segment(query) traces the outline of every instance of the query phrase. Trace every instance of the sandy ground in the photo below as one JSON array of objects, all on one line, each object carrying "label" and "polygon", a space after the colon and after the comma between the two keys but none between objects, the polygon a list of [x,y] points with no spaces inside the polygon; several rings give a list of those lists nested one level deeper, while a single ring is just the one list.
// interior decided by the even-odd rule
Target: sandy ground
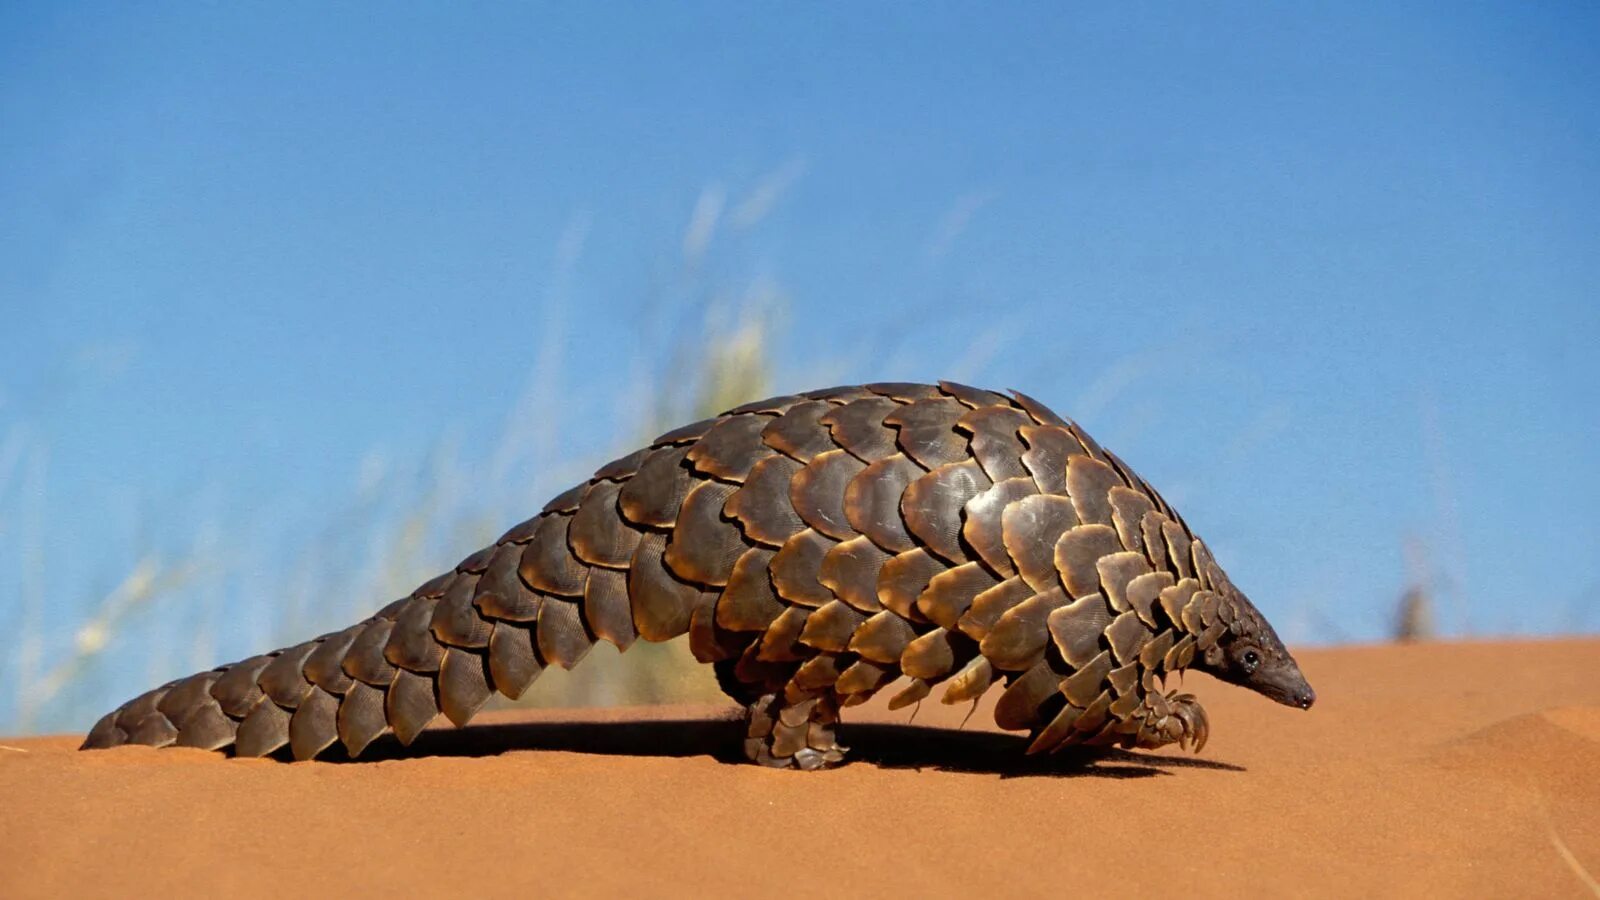
[{"label": "sandy ground", "polygon": [[1600,639],[1308,650],[1299,657],[1320,698],[1312,712],[1292,710],[1198,675],[1187,680],[1211,712],[1212,740],[1200,757],[1174,752],[1026,760],[1020,738],[991,731],[985,708],[958,732],[965,710],[925,703],[914,724],[876,702],[856,711],[844,735],[858,761],[840,770],[813,773],[779,772],[726,762],[741,733],[721,707],[493,713],[467,729],[430,731],[408,750],[386,745],[377,761],[294,763],[231,759],[200,751],[133,748],[79,754],[76,736],[0,740],[0,896],[281,896],[285,894],[561,896],[622,895],[1078,896],[1105,892],[1192,896],[1600,896]]}]

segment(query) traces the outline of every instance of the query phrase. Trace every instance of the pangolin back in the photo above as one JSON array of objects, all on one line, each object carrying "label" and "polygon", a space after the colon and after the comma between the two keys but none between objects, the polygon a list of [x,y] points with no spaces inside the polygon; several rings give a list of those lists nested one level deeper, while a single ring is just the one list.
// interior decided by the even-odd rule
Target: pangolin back
[{"label": "pangolin back", "polygon": [[1225,645],[1243,634],[1267,654],[1282,645],[1181,519],[1133,470],[1072,423],[1031,399],[942,382],[938,386],[892,383],[829,389],[752,403],[664,434],[648,446],[607,464],[492,544],[351,628],[162,685],[104,716],[89,733],[85,749],[128,743],[189,746],[260,757],[287,746],[295,759],[311,759],[338,741],[354,757],[387,730],[407,744],[441,713],[460,726],[496,691],[518,698],[548,665],[573,667],[599,639],[625,650],[637,639],[665,641],[687,634],[695,659],[714,664],[723,689],[750,708],[749,757],[764,763],[814,768],[843,758],[832,731],[839,707],[858,704],[904,675],[891,707],[914,703],[940,687],[944,703],[973,700],[998,681],[1005,685],[994,712],[998,726],[1032,731],[1034,751],[1087,742],[1148,746],[1205,739],[1205,715],[1189,695],[1162,694],[1160,681],[1204,655],[1227,678]]}]

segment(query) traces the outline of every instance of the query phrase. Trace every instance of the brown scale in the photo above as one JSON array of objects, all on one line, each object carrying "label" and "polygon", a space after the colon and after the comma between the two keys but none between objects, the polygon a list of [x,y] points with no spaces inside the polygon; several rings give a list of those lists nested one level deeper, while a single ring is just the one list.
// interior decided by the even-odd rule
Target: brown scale
[{"label": "brown scale", "polygon": [[835,448],[815,456],[791,478],[789,500],[795,513],[806,525],[823,534],[842,541],[856,537],[859,533],[852,525],[845,511],[845,497],[849,484],[866,469],[866,465],[842,449]]},{"label": "brown scale", "polygon": [[663,558],[674,574],[686,581],[712,586],[725,586],[736,561],[749,547],[737,524],[724,517],[724,506],[738,489],[733,485],[705,480],[690,490],[684,499],[676,525],[669,538]]},{"label": "brown scale", "polygon": [[751,470],[759,461],[775,452],[762,443],[762,432],[770,421],[769,417],[754,414],[732,415],[720,421],[694,443],[686,456],[697,472],[719,480],[742,483]]},{"label": "brown scale", "polygon": [[772,455],[756,464],[741,487],[730,495],[722,512],[727,517],[736,521],[747,541],[780,548],[794,535],[806,528],[807,524],[795,510],[790,501],[794,477],[803,467],[797,462],[784,456]]},{"label": "brown scale", "polygon": [[917,400],[895,410],[885,417],[884,423],[897,429],[896,443],[903,454],[925,469],[932,470],[947,464],[969,460],[968,438],[956,430],[956,425],[969,410],[953,398],[934,396]]},{"label": "brown scale", "polygon": [[1054,494],[1038,494],[1021,498],[1006,507],[1002,515],[1002,543],[1023,580],[1037,591],[1046,591],[1060,583],[1055,545],[1040,539],[1039,535],[1064,534],[1079,523],[1078,516],[1070,500]]},{"label": "brown scale", "polygon": [[769,447],[801,463],[808,463],[818,454],[836,448],[825,427],[819,426],[818,419],[833,408],[833,404],[818,399],[799,403],[791,407],[782,414],[766,424],[762,432],[762,440]]},{"label": "brown scale", "polygon": [[999,580],[978,562],[969,562],[935,575],[917,599],[916,608],[930,621],[946,629],[953,629],[974,603],[976,597],[999,584]]},{"label": "brown scale", "polygon": [[568,544],[574,556],[587,565],[626,569],[641,537],[639,532],[623,520],[618,505],[618,495],[622,487],[615,482],[599,481],[589,487],[568,526]]},{"label": "brown scale", "polygon": [[456,579],[436,603],[430,625],[434,638],[441,643],[458,647],[471,648],[486,648],[493,623],[480,616],[473,602],[480,576],[464,574]]},{"label": "brown scale", "polygon": [[895,431],[884,424],[884,417],[897,408],[898,403],[886,397],[873,396],[852,401],[826,413],[819,419],[820,423],[828,426],[835,444],[865,462],[881,459],[895,452]]},{"label": "brown scale", "polygon": [[878,577],[878,597],[880,604],[904,618],[921,621],[926,618],[913,606],[935,576],[946,570],[946,565],[935,556],[922,548],[918,547],[904,553],[898,554],[884,563]]},{"label": "brown scale", "polygon": [[1084,453],[1082,446],[1067,428],[1052,426],[1024,426],[1019,429],[1019,437],[1029,449],[1019,457],[1042,493],[1063,495],[1067,493],[1067,464],[1072,455]]},{"label": "brown scale", "polygon": [[972,456],[991,481],[997,482],[1012,478],[1024,477],[1030,474],[1021,459],[1026,449],[1020,438],[1019,429],[1031,422],[1026,412],[1008,407],[986,406],[969,411],[957,424],[957,429],[971,435],[970,447]]},{"label": "brown scale", "polygon": [[999,394],[951,381],[941,381],[938,385],[940,392],[955,399],[970,408],[997,407],[1010,407],[1009,399]]},{"label": "brown scale", "polygon": [[734,631],[763,631],[786,609],[772,588],[768,566],[775,553],[770,549],[759,547],[749,549],[738,559],[716,605],[716,622],[723,628]]},{"label": "brown scale", "polygon": [[993,484],[975,461],[968,460],[942,466],[917,479],[905,488],[900,500],[900,517],[916,542],[951,564],[966,562],[968,556],[961,544],[962,514],[967,503]]},{"label": "brown scale", "polygon": [[996,668],[1013,671],[1027,669],[1042,657],[1050,638],[1046,623],[1054,610],[1067,604],[1070,600],[1057,588],[1033,596],[1013,607],[1001,616],[980,643],[980,651]]},{"label": "brown scale", "polygon": [[[354,757],[387,732],[406,744],[441,716],[463,725],[497,692],[517,699],[551,666],[575,667],[599,639],[619,647],[686,636],[694,657],[713,666],[724,689],[747,708],[746,754],[764,765],[816,769],[845,759],[834,732],[840,713],[906,675],[889,706],[900,709],[941,691],[942,703],[971,702],[1002,681],[995,722],[1031,732],[1030,753],[1083,744],[1203,746],[1210,724],[1192,694],[1161,693],[1166,678],[1190,665],[1223,666],[1244,639],[1293,668],[1269,627],[1159,494],[1076,425],[1032,399],[943,382],[835,388],[763,400],[665,433],[645,448],[620,456],[454,567],[356,625],[289,648],[181,679],[140,695],[96,723],[84,747],[139,743],[311,758],[337,744]],[[1258,686],[1310,705],[1301,683]]]},{"label": "brown scale", "polygon": [[[865,622],[870,621],[866,615],[835,599],[807,616],[805,625],[798,638],[799,642],[820,651],[839,653],[851,649],[850,644],[857,631]],[[877,616],[894,616],[886,611]]]},{"label": "brown scale", "polygon": [[875,612],[883,607],[878,595],[878,584],[882,568],[892,557],[863,535],[836,544],[824,554],[818,573],[818,581],[837,597],[862,612]]},{"label": "brown scale", "polygon": [[976,640],[981,640],[991,630],[1002,615],[1034,594],[1034,589],[1020,577],[1012,577],[976,595],[970,607],[957,621],[957,627],[965,634]]},{"label": "brown scale", "polygon": [[847,649],[865,659],[889,665],[896,664],[909,643],[917,636],[910,622],[891,611],[885,610],[855,626],[848,640]]},{"label": "brown scale", "polygon": [[783,544],[769,564],[769,570],[774,589],[785,602],[808,607],[819,607],[830,602],[836,602],[834,592],[819,580],[822,563],[827,554],[836,546],[836,542],[810,529],[804,529],[790,536]]},{"label": "brown scale", "polygon": [[843,494],[845,518],[854,532],[864,535],[886,551],[897,554],[916,549],[918,545],[912,539],[900,505],[909,487],[924,475],[924,471],[904,456],[897,453],[875,460],[851,479]]},{"label": "brown scale", "polygon": [[1004,544],[1003,513],[1015,502],[1038,492],[1037,486],[1031,478],[1019,477],[999,481],[970,499],[964,509],[962,535],[966,542],[992,570],[1004,576],[1010,576],[1016,571],[1012,559]]},{"label": "brown scale", "polygon": [[885,396],[907,405],[923,400],[938,398],[942,396],[939,386],[905,382],[879,382],[863,385],[864,389],[874,394]]}]

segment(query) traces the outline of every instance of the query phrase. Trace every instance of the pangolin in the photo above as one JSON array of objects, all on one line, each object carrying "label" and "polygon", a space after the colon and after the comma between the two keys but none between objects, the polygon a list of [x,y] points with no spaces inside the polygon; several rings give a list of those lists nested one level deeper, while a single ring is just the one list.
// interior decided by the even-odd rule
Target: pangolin
[{"label": "pangolin", "polygon": [[695,659],[712,665],[722,689],[747,709],[746,757],[767,766],[815,769],[844,761],[834,730],[841,710],[904,678],[889,707],[905,708],[940,688],[943,703],[973,701],[999,681],[995,723],[1031,733],[1030,753],[1078,744],[1202,748],[1210,725],[1194,695],[1166,689],[1169,677],[1192,666],[1288,705],[1310,708],[1315,694],[1267,620],[1233,584],[1178,514],[1135,471],[1074,424],[1029,397],[943,383],[872,383],[767,399],[669,432],[609,464],[483,549],[352,627],[165,684],[100,718],[82,746],[87,750],[129,743],[183,746],[310,759],[339,742],[352,758],[387,730],[407,744],[442,713],[460,726],[497,691],[517,699],[550,664],[571,668],[601,639],[625,650],[638,639],[660,643],[686,634]]}]

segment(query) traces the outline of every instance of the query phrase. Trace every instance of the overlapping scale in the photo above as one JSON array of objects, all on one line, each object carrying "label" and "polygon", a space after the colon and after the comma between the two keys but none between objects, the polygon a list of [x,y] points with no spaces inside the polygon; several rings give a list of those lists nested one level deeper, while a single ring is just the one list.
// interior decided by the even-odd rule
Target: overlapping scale
[{"label": "overlapping scale", "polygon": [[1099,594],[1089,594],[1052,611],[1047,620],[1049,633],[1062,657],[1074,668],[1083,668],[1101,651],[1101,638],[1112,617],[1104,599]]},{"label": "overlapping scale", "polygon": [[895,452],[894,429],[884,424],[883,418],[899,406],[896,402],[886,397],[871,396],[846,403],[829,411],[819,418],[819,422],[829,427],[834,443],[863,461],[870,462],[883,458]]},{"label": "overlapping scale", "polygon": [[738,521],[746,540],[779,548],[792,536],[807,527],[791,501],[793,478],[802,468],[801,464],[787,457],[774,455],[763,460],[753,468],[744,484],[727,501],[725,515]]},{"label": "overlapping scale", "polygon": [[626,568],[640,539],[640,531],[624,521],[618,507],[618,497],[622,486],[612,481],[596,481],[584,496],[568,527],[567,539],[574,556],[587,565]]},{"label": "overlapping scale", "polygon": [[990,480],[996,482],[1007,479],[1028,476],[1029,472],[1020,459],[1026,448],[1020,438],[1019,429],[1032,421],[1024,411],[1007,406],[989,406],[973,410],[964,415],[957,427],[970,435],[970,453]]},{"label": "overlapping scale", "polygon": [[553,663],[567,669],[575,667],[593,646],[593,641],[588,635],[582,623],[580,604],[576,601],[564,598],[550,597],[542,605],[537,622],[536,633],[537,644],[541,657],[548,663]]},{"label": "overlapping scale", "polygon": [[1039,401],[1020,391],[1012,390],[1010,392],[1017,405],[1029,414],[1034,421],[1041,425],[1053,425],[1062,426],[1066,424],[1065,420]]},{"label": "overlapping scale", "polygon": [[979,655],[972,659],[948,681],[940,702],[947,704],[953,704],[975,700],[988,690],[994,679],[994,668],[986,657]]},{"label": "overlapping scale", "polygon": [[824,558],[837,544],[832,540],[808,528],[794,534],[785,542],[771,561],[769,567],[774,590],[787,603],[818,607],[835,599],[834,593],[818,579]]},{"label": "overlapping scale", "polygon": [[489,679],[488,663],[485,657],[470,650],[453,647],[447,650],[441,664],[437,685],[441,710],[457,726],[463,725],[482,708],[492,694]]},{"label": "overlapping scale", "polygon": [[1067,467],[1071,456],[1083,454],[1083,448],[1068,429],[1051,425],[1024,426],[1019,429],[1019,436],[1028,449],[1021,455],[1021,461],[1036,483],[1041,493],[1067,495]]},{"label": "overlapping scale", "polygon": [[845,496],[849,485],[866,468],[866,464],[843,450],[833,449],[816,455],[791,478],[789,499],[795,512],[808,527],[837,540],[848,540],[858,535],[845,512]]},{"label": "overlapping scale", "polygon": [[971,408],[977,408],[989,406],[1008,406],[1010,401],[1004,396],[985,390],[952,381],[942,380],[938,384],[941,393],[954,398],[963,404]]},{"label": "overlapping scale", "polygon": [[1069,600],[1058,587],[1046,592],[1036,594],[1004,613],[980,642],[980,651],[1000,670],[1019,670],[1027,668],[1042,656],[1050,635],[1046,624],[1053,610],[1068,604]]},{"label": "overlapping scale", "polygon": [[1143,553],[1132,551],[1123,551],[1108,554],[1099,558],[1096,563],[1101,590],[1114,610],[1124,611],[1132,608],[1127,596],[1127,588],[1135,578],[1150,573],[1151,569],[1147,559]]},{"label": "overlapping scale", "polygon": [[768,566],[775,552],[767,548],[750,548],[741,556],[733,567],[732,574],[716,605],[716,622],[723,628],[733,631],[760,631],[768,627],[786,608],[773,591],[768,573]]},{"label": "overlapping scale", "polygon": [[691,486],[692,477],[684,464],[689,448],[681,446],[653,449],[641,463],[639,471],[622,486],[618,496],[618,507],[624,517],[631,523],[658,528],[668,528],[673,525],[684,497]]},{"label": "overlapping scale", "polygon": [[799,642],[817,650],[838,653],[846,651],[856,630],[868,619],[866,615],[839,601],[831,601],[813,612],[806,618],[804,627],[798,638]]},{"label": "overlapping scale", "polygon": [[486,647],[493,624],[480,616],[473,602],[480,577],[468,574],[460,574],[437,602],[429,627],[437,641],[458,647],[475,648]]},{"label": "overlapping scale", "polygon": [[1014,607],[1035,594],[1034,589],[1019,577],[1012,577],[976,595],[970,608],[958,620],[957,625],[963,633],[976,640],[980,640],[985,637],[1002,615]]},{"label": "overlapping scale", "polygon": [[1005,547],[1003,529],[1003,514],[1008,507],[1020,499],[1037,493],[1037,488],[1032,478],[1020,477],[996,482],[970,499],[965,506],[963,517],[962,536],[967,544],[989,568],[1003,576],[1010,576],[1016,572],[1011,556]]},{"label": "overlapping scale", "polygon": [[900,514],[908,531],[922,545],[951,564],[961,564],[969,557],[961,545],[962,513],[967,503],[980,493],[991,487],[992,483],[975,462],[969,460],[942,466],[918,478],[907,485],[900,499]]},{"label": "overlapping scale", "polygon": [[1031,728],[1041,721],[1041,707],[1058,692],[1058,678],[1043,661],[1033,665],[1009,683],[996,703],[994,717],[996,724],[1003,729],[1016,730]]},{"label": "overlapping scale", "polygon": [[867,619],[855,628],[849,639],[847,649],[865,659],[884,664],[896,664],[907,646],[917,635],[909,622],[891,611],[885,610]]},{"label": "overlapping scale", "polygon": [[1053,564],[1070,596],[1080,597],[1100,591],[1098,563],[1101,558],[1121,551],[1120,541],[1111,526],[1097,524],[1086,524],[1067,529],[1055,544]]},{"label": "overlapping scale", "polygon": [[967,460],[969,440],[967,436],[956,431],[954,426],[969,409],[953,399],[941,396],[933,396],[910,403],[890,412],[883,422],[897,430],[896,444],[904,455],[925,469],[932,470],[944,465]]},{"label": "overlapping scale", "polygon": [[726,584],[735,562],[749,548],[738,525],[724,516],[724,506],[739,488],[719,481],[702,481],[693,487],[685,497],[673,531],[668,539],[663,558],[670,569],[681,579],[703,585],[720,586]]},{"label": "overlapping scale", "polygon": [[1121,478],[1112,467],[1105,463],[1087,456],[1073,456],[1068,460],[1067,475],[1067,490],[1081,522],[1109,525],[1113,523],[1110,493],[1112,488],[1123,484]]},{"label": "overlapping scale", "polygon": [[818,421],[821,416],[833,409],[833,405],[824,401],[804,401],[791,407],[781,415],[767,423],[762,432],[762,440],[769,447],[804,464],[810,462],[817,454],[837,448],[829,436],[827,428]]},{"label": "overlapping scale", "polygon": [[665,641],[687,632],[693,603],[700,591],[697,587],[679,580],[667,569],[662,558],[667,537],[659,532],[652,532],[643,538],[635,552],[628,574],[628,587],[635,628],[640,637],[650,641]]},{"label": "overlapping scale", "polygon": [[761,434],[772,421],[772,417],[755,414],[731,415],[720,420],[703,434],[689,449],[686,458],[696,471],[707,477],[741,484],[756,463],[775,452],[765,445]]},{"label": "overlapping scale", "polygon": [[536,591],[570,597],[582,596],[587,567],[574,556],[568,544],[568,531],[572,516],[567,514],[552,514],[543,518],[523,553],[519,569],[522,580]]},{"label": "overlapping scale", "polygon": [[927,587],[933,577],[946,569],[945,564],[921,548],[916,548],[889,558],[883,565],[879,573],[877,592],[878,599],[882,606],[909,620],[922,621],[923,617],[915,607],[916,600]]},{"label": "overlapping scale", "polygon": [[433,637],[430,626],[439,597],[417,597],[408,602],[396,618],[384,650],[384,658],[394,666],[415,672],[437,672],[443,649]]},{"label": "overlapping scale", "polygon": [[970,562],[936,574],[916,600],[916,608],[929,620],[945,628],[954,629],[961,618],[970,608],[978,595],[998,585],[999,581],[978,562]]},{"label": "overlapping scale", "polygon": [[925,473],[922,469],[901,454],[893,454],[875,461],[850,480],[844,493],[843,507],[848,526],[891,553],[902,553],[914,547],[901,512],[901,501],[908,487]]},{"label": "overlapping scale", "polygon": [[861,536],[841,542],[826,552],[820,565],[817,579],[837,597],[860,611],[873,613],[882,608],[877,590],[882,570],[891,555],[865,537]]},{"label": "overlapping scale", "polygon": [[1002,535],[1005,548],[1023,579],[1036,591],[1045,591],[1060,584],[1057,568],[1055,544],[1051,537],[1063,534],[1078,524],[1077,514],[1069,499],[1051,494],[1038,494],[1025,497],[1005,507],[1002,517]]}]

